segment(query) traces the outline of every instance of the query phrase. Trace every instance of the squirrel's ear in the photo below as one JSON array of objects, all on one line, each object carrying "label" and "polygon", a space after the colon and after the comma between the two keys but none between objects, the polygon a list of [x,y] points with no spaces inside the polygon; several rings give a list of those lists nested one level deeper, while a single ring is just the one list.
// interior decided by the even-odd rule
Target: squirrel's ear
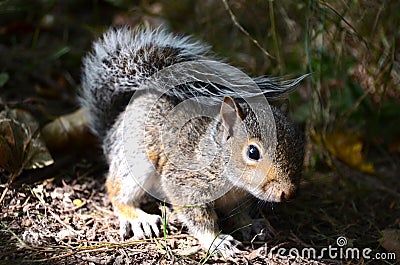
[{"label": "squirrel's ear", "polygon": [[222,103],[220,113],[222,120],[224,126],[227,131],[227,135],[224,134],[224,138],[226,139],[233,135],[234,133],[234,127],[240,124],[244,117],[242,110],[241,110],[239,105],[237,104],[233,98],[229,97],[224,97],[224,99]]},{"label": "squirrel's ear", "polygon": [[283,112],[285,116],[288,116],[289,112],[289,99],[284,99],[279,106],[279,109]]},{"label": "squirrel's ear", "polygon": [[269,103],[277,109],[281,111],[280,112],[286,116],[288,116],[289,112],[289,99],[287,98],[283,99],[275,100]]}]

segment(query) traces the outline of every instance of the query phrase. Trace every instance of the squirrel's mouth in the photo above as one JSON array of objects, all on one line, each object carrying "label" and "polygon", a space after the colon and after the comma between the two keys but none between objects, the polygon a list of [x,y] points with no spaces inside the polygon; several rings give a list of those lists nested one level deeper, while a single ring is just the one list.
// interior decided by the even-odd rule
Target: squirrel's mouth
[{"label": "squirrel's mouth", "polygon": [[264,187],[255,194],[254,195],[258,198],[265,201],[272,202],[283,202],[291,200],[295,195],[296,191],[296,187],[291,182],[290,184],[284,183],[280,183],[273,181],[275,182],[271,182],[265,187]]}]

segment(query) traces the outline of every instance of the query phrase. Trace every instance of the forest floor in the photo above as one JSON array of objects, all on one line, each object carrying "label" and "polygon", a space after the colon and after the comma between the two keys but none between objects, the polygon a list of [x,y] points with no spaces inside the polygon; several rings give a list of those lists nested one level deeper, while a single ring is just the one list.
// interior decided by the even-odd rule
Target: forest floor
[{"label": "forest floor", "polygon": [[[399,222],[400,211],[393,206],[399,201],[398,194],[387,185],[391,180],[395,186],[396,177],[386,179],[385,184],[370,177],[353,171],[341,165],[344,174],[313,172],[312,177],[306,176],[302,183],[299,195],[296,199],[286,204],[265,205],[262,216],[268,218],[268,237],[263,241],[244,242],[241,255],[229,260],[208,253],[200,248],[197,241],[189,235],[176,219],[173,212],[167,211],[166,236],[157,239],[120,241],[117,219],[114,215],[104,187],[104,167],[96,166],[84,159],[70,167],[70,171],[56,177],[31,183],[29,179],[20,180],[24,183],[20,188],[9,191],[3,202],[1,215],[0,232],[1,244],[0,263],[41,264],[200,264],[204,263],[221,264],[229,263],[236,264],[379,264],[375,259],[356,258],[334,258],[320,251],[325,247],[337,248],[332,255],[340,255],[338,243],[339,237],[347,243],[344,247],[355,247],[361,251],[366,248],[371,248],[371,257],[377,253],[391,253],[379,245],[384,233],[390,233],[393,222]],[[278,248],[288,250],[295,249],[298,253],[307,248],[314,248],[318,253],[314,260],[292,251],[291,256],[279,255]],[[161,211],[165,206],[158,204]]]}]

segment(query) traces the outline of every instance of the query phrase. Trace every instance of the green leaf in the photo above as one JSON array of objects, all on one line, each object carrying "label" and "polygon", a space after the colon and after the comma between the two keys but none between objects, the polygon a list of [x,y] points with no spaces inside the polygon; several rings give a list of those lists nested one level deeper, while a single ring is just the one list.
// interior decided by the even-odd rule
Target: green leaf
[{"label": "green leaf", "polygon": [[5,72],[1,73],[0,74],[0,87],[2,87],[6,84],[9,79],[9,74]]},{"label": "green leaf", "polygon": [[52,54],[51,58],[52,60],[56,60],[63,56],[64,55],[70,52],[71,48],[67,46],[64,46],[59,49],[53,54]]}]

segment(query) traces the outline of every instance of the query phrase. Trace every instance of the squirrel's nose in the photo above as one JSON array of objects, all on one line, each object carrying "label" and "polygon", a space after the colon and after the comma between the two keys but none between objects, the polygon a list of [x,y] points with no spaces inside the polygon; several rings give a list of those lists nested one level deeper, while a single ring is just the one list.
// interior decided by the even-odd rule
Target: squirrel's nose
[{"label": "squirrel's nose", "polygon": [[294,192],[290,191],[285,191],[287,192],[282,191],[280,198],[282,202],[287,201],[293,198],[294,196]]},{"label": "squirrel's nose", "polygon": [[285,192],[282,192],[280,198],[281,201],[286,201],[287,200],[286,197],[287,196]]}]

